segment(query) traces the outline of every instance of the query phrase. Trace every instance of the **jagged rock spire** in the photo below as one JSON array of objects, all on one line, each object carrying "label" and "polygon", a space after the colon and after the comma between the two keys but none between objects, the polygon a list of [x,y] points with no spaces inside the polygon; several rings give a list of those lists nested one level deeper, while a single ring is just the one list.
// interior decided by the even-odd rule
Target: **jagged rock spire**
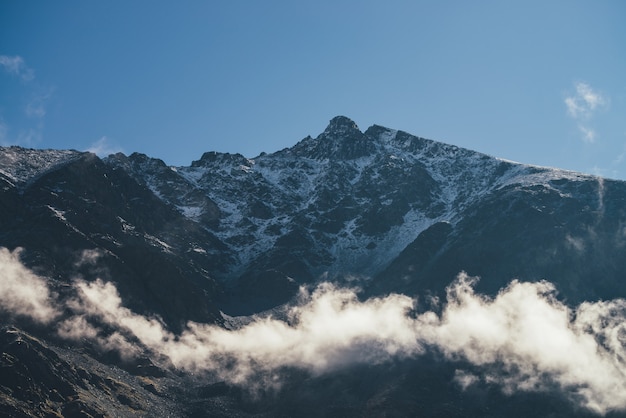
[{"label": "jagged rock spire", "polygon": [[359,158],[376,152],[376,146],[373,140],[360,131],[355,122],[344,116],[336,116],[330,122],[324,132],[314,139],[309,137],[297,144],[292,150],[295,154],[318,160],[328,159],[335,160],[349,160]]},{"label": "jagged rock spire", "polygon": [[353,134],[357,133],[361,133],[356,123],[350,119],[344,116],[337,116],[332,119],[322,135],[329,137],[336,137],[340,136],[344,137]]}]

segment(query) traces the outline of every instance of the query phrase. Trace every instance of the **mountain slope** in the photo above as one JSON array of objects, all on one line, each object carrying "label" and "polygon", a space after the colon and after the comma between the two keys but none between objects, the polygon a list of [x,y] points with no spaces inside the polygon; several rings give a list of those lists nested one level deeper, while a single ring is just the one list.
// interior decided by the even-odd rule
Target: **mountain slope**
[{"label": "mountain slope", "polygon": [[[129,305],[141,312],[156,313],[172,326],[177,327],[187,320],[217,321],[220,317],[213,298],[221,291],[209,272],[220,271],[220,261],[228,258],[228,252],[218,240],[197,224],[187,220],[121,171],[112,169],[92,154],[73,153],[70,160],[50,165],[46,172],[36,174],[15,185],[6,182],[2,192],[2,205],[0,209],[0,245],[10,248],[23,247],[25,262],[47,276],[66,283],[79,276],[109,278],[117,283]],[[47,150],[38,154],[41,161],[50,161]]]},{"label": "mountain slope", "polygon": [[[387,292],[402,289],[414,292],[434,287],[440,290],[462,269],[482,276],[490,270],[480,264],[508,251],[508,257],[488,276],[495,281],[491,291],[516,276],[530,281],[545,278],[560,281],[557,275],[577,272],[579,282],[587,272],[575,269],[559,271],[548,269],[557,244],[567,254],[577,240],[590,238],[575,234],[592,226],[600,188],[605,187],[619,199],[624,184],[566,171],[518,164],[378,126],[360,132],[352,120],[337,116],[317,138],[307,137],[291,148],[249,159],[239,155],[208,153],[188,167],[171,167],[142,155],[110,156],[106,164],[124,168],[165,202],[178,208],[180,213],[211,231],[238,256],[227,273],[219,276],[240,302],[229,306],[234,313],[251,313],[284,302],[294,293],[298,283],[309,283],[318,279],[346,280],[378,278],[374,282],[391,281],[393,285],[373,284],[367,287]],[[438,257],[441,267],[429,259],[431,275],[417,269],[405,287],[390,272],[400,270],[401,259],[393,262],[424,231],[441,222],[448,223],[454,230],[445,246],[462,246]],[[560,217],[575,223],[562,234],[548,235],[561,225]],[[623,216],[616,208],[608,218],[613,224],[602,228],[617,227]],[[612,246],[606,256],[609,260],[619,254],[619,246]],[[609,295],[587,289],[580,297]],[[616,275],[623,264],[615,263],[607,274]],[[513,240],[516,235],[527,236],[529,241]],[[531,260],[547,259],[539,268]],[[517,230],[506,231],[513,223],[517,217]],[[479,248],[490,243],[498,248]],[[542,245],[533,245],[533,238]]]},{"label": "mountain slope", "polygon": [[[306,137],[290,148],[248,159],[242,155],[207,152],[189,166],[173,167],[143,154],[115,154],[102,159],[88,152],[0,148],[0,255],[17,261],[41,280],[56,316],[43,324],[0,295],[2,328],[3,367],[30,385],[21,399],[14,394],[25,387],[4,379],[0,384],[2,410],[38,417],[78,409],[95,416],[121,407],[124,417],[164,411],[183,416],[362,416],[411,415],[480,416],[523,415],[567,416],[622,415],[621,403],[591,404],[589,381],[562,384],[558,373],[545,370],[521,393],[505,384],[522,371],[506,356],[485,365],[439,345],[422,332],[439,319],[444,327],[446,309],[461,306],[457,276],[462,271],[481,278],[468,294],[488,308],[515,289],[513,279],[537,284],[536,299],[563,314],[569,332],[580,315],[560,304],[613,308],[603,320],[619,329],[621,298],[626,298],[626,183],[562,170],[520,164],[375,125],[362,132],[352,120],[339,115],[317,138]],[[615,375],[621,376],[622,329],[609,338],[590,325],[583,332],[594,332],[591,337],[605,364],[617,363]],[[355,318],[346,329],[338,328],[353,309],[374,325],[392,311],[392,321],[372,330]],[[28,275],[11,263],[0,266],[2,288],[13,295],[12,274]],[[386,345],[399,322],[415,333]],[[284,352],[262,346],[279,347],[292,337],[295,342]],[[558,293],[550,294],[542,278],[554,284]],[[310,312],[323,312],[321,327]],[[107,402],[86,395],[92,389]],[[345,288],[361,288],[358,298]],[[67,391],[50,394],[53,387],[63,387]],[[344,339],[363,328],[364,335]],[[497,353],[513,349],[509,343]]]}]

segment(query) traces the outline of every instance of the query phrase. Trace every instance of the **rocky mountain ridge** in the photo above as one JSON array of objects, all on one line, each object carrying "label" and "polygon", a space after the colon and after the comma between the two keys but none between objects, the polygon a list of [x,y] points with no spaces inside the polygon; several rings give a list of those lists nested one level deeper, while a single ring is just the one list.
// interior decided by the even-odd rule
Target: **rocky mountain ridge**
[{"label": "rocky mountain ridge", "polygon": [[[248,159],[242,155],[207,152],[188,166],[174,168],[144,154],[114,154],[102,159],[85,152],[0,147],[0,248],[23,248],[20,261],[42,277],[60,300],[76,300],[76,280],[114,282],[124,306],[132,312],[154,318],[178,335],[192,322],[234,328],[273,308],[276,316],[285,304],[298,298],[300,287],[325,282],[362,289],[362,297],[382,297],[395,293],[443,300],[448,286],[462,270],[481,277],[475,290],[496,296],[513,278],[534,283],[546,278],[557,286],[559,296],[570,303],[626,297],[622,271],[626,271],[626,183],[557,169],[520,164],[375,125],[362,132],[352,120],[339,115],[317,138],[306,137],[290,148]],[[417,375],[426,371],[444,393],[464,399],[458,412],[433,403],[431,411],[484,416],[488,408],[500,411],[501,394],[478,403],[454,389],[424,362],[414,363],[405,371],[383,373],[375,368],[357,368],[353,377],[343,371],[329,380],[355,397],[332,410],[365,414],[365,404],[388,405],[379,409],[414,414],[421,406],[407,398],[406,384],[420,385]],[[203,387],[202,409],[234,416],[292,415],[299,402],[313,402],[315,395],[332,398],[316,378],[292,381],[289,401],[265,400],[259,404],[234,387],[217,381]],[[55,348],[60,338],[4,312],[3,321],[36,334],[41,340],[29,340],[29,334],[12,328],[5,330],[7,347],[16,345],[16,334],[43,356],[63,365],[86,361]],[[161,362],[149,379],[164,381],[185,399],[196,397],[180,388],[185,386]],[[192,416],[168,397],[160,404],[157,398],[134,402],[136,409],[163,408]],[[84,389],[76,369],[60,375],[74,398]],[[135,370],[115,356],[87,348],[85,356]],[[353,392],[354,376],[379,377],[387,389],[373,384]],[[146,390],[130,377],[123,379],[126,397]],[[541,405],[562,405],[562,398],[547,396]],[[104,393],[113,393],[120,386],[107,383],[97,387]],[[94,400],[81,404],[95,412],[103,410]],[[445,365],[442,373],[452,379],[455,367]],[[16,389],[3,382],[5,398]],[[98,372],[102,379],[116,371],[102,369]],[[6,367],[17,365],[12,351]],[[33,399],[44,392],[34,388]]]}]

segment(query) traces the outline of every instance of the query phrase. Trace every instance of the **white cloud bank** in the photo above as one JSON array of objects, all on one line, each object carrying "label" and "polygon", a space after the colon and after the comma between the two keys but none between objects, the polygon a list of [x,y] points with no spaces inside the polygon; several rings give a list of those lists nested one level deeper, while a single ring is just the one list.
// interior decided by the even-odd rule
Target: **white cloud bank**
[{"label": "white cloud bank", "polygon": [[441,315],[427,313],[420,318],[420,336],[422,340],[437,347],[449,358],[462,358],[477,366],[500,365],[500,373],[489,372],[483,377],[485,381],[500,384],[508,394],[519,390],[547,390],[550,385],[556,384],[573,399],[588,409],[602,414],[612,410],[626,409],[626,323],[626,301],[619,299],[607,302],[583,303],[575,311],[555,299],[555,287],[548,282],[524,283],[514,281],[493,299],[474,293],[472,279],[460,274],[459,279],[448,288],[447,304]]},{"label": "white cloud bank", "polygon": [[[395,357],[416,357],[428,350],[437,350],[449,359],[468,361],[473,371],[458,370],[454,379],[464,389],[480,381],[499,385],[506,394],[521,391],[546,391],[558,388],[575,403],[599,414],[626,409],[626,301],[621,299],[582,304],[573,310],[556,299],[554,286],[548,282],[524,283],[514,281],[492,298],[474,292],[475,279],[462,274],[448,287],[446,301],[439,312],[430,311],[417,315],[411,313],[416,303],[414,299],[399,294],[359,301],[355,291],[324,283],[311,292],[302,289],[299,304],[291,308],[285,321],[272,318],[258,318],[236,330],[227,330],[217,326],[190,322],[182,334],[174,336],[158,319],[141,316],[122,306],[122,301],[114,285],[100,280],[75,282],[76,297],[63,306],[74,313],[58,325],[58,335],[71,339],[88,339],[131,356],[141,350],[138,343],[182,370],[211,373],[232,383],[246,385],[261,376],[273,376],[284,367],[295,367],[319,374],[358,363],[377,364]],[[2,250],[3,272],[18,271],[20,277],[31,277],[20,284],[32,287],[45,298],[28,310],[34,319],[48,317],[35,311],[50,312],[49,296],[36,278],[18,263],[17,254]],[[3,298],[0,302],[4,309],[12,311],[20,308]],[[105,323],[118,331],[105,335],[97,323]]]}]

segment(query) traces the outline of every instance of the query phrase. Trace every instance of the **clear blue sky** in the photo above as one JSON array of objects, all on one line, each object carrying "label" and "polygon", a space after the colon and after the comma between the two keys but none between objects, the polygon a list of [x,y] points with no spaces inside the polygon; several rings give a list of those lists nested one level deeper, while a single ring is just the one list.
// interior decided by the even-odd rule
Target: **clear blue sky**
[{"label": "clear blue sky", "polygon": [[0,1],[0,143],[39,148],[66,148],[145,153],[174,165],[187,165],[206,151],[237,152],[249,157],[291,146],[307,135],[318,135],[334,115],[348,115],[363,129],[374,123],[524,163],[548,165],[626,180],[626,1],[529,0],[519,1],[247,1],[21,1]]}]

